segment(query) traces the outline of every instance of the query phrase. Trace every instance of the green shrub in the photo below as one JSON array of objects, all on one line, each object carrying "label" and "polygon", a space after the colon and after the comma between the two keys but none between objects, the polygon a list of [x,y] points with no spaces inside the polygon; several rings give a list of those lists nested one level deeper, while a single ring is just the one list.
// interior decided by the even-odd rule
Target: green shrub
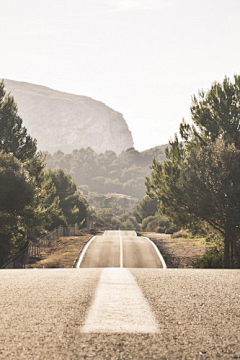
[{"label": "green shrub", "polygon": [[158,221],[159,220],[155,219],[149,222],[148,223],[146,227],[146,231],[149,232],[157,232],[158,228]]},{"label": "green shrub", "polygon": [[142,229],[143,231],[154,232],[162,233],[171,234],[175,231],[176,231],[180,228],[178,228],[166,217],[157,214],[153,216],[149,216],[144,219],[142,223]]},{"label": "green shrub", "polygon": [[222,268],[223,260],[223,250],[220,250],[216,247],[214,247],[205,254],[193,262],[193,266],[196,268],[213,268],[217,269],[218,268]]}]

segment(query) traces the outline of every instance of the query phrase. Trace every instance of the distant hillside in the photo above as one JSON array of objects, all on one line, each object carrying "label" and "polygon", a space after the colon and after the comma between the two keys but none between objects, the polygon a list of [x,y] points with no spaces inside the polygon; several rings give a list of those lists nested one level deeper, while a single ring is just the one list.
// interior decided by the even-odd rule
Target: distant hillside
[{"label": "distant hillside", "polygon": [[53,152],[60,150],[66,153],[70,153],[75,149],[91,147],[95,152],[100,153],[110,149],[118,154],[134,145],[131,133],[128,128],[127,124],[122,115],[100,102],[84,96],[74,95],[58,91],[42,86],[9,80],[4,80],[7,92],[11,92],[18,106],[19,114],[23,120],[23,123],[32,137],[37,139],[39,150]]},{"label": "distant hillside", "polygon": [[167,148],[168,144],[163,144],[165,145],[156,146],[152,148],[141,152],[141,155],[146,157],[155,158],[161,161],[164,161],[165,159],[165,149]]},{"label": "distant hillside", "polygon": [[70,154],[65,154],[59,151],[54,154],[47,154],[46,160],[48,168],[55,169],[60,168],[70,174],[83,193],[88,196],[92,192],[100,194],[109,194],[107,193],[123,194],[140,199],[144,196],[146,191],[145,182],[146,176],[150,176],[151,171],[150,168],[154,157],[162,163],[165,159],[165,149],[168,145],[163,145],[141,152],[139,152],[132,147],[123,152],[119,155],[111,151],[107,151],[99,155],[90,148],[86,149],[75,150]]}]

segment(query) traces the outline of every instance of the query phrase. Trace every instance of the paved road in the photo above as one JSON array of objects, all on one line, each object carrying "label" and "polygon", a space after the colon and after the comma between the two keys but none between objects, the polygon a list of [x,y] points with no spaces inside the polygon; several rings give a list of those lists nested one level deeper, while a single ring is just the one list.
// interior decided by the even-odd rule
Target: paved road
[{"label": "paved road", "polygon": [[[0,359],[93,359],[227,359],[240,359],[240,271],[172,269],[109,269],[88,269],[52,269],[0,270],[0,312],[1,316],[0,337]],[[105,332],[95,331],[88,332],[86,327],[92,305],[95,301],[95,296],[101,280],[106,280],[106,270],[129,271],[134,280],[124,284],[125,288],[129,287],[128,294],[137,284],[152,311],[151,319],[148,324],[150,332],[122,332],[118,330]],[[137,292],[133,290],[133,301]],[[152,323],[152,315],[156,324]],[[153,327],[157,325],[157,330]]]},{"label": "paved road", "polygon": [[[202,270],[147,268],[126,268],[128,252],[133,250],[142,256],[138,247],[145,246],[148,240],[139,239],[132,233],[106,233],[98,243],[94,238],[86,253],[82,263],[87,259],[89,250],[94,255],[96,244],[101,247],[101,252],[115,259],[117,266],[111,267],[108,259],[106,268],[52,269],[0,270],[0,359],[42,359],[170,359],[240,359],[240,270]],[[110,239],[112,250],[108,253],[105,248]],[[144,265],[142,258],[138,266]],[[119,257],[122,249],[122,261]],[[125,235],[128,240],[124,243]]]},{"label": "paved road", "polygon": [[86,268],[96,268],[115,267],[138,268],[162,268],[163,266],[158,253],[152,242],[143,237],[137,237],[135,231],[106,231],[103,236],[96,236],[88,247],[86,252],[77,267]]}]

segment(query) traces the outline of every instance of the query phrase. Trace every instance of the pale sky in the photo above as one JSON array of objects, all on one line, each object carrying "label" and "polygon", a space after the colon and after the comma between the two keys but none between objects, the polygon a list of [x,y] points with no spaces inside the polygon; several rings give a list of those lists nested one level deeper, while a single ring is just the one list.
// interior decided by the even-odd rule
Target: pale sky
[{"label": "pale sky", "polygon": [[136,150],[144,150],[157,145],[166,144],[178,129],[183,116],[188,123],[190,115],[191,96],[201,89],[207,90],[215,80],[222,81],[225,75],[233,79],[234,74],[240,74],[240,0],[81,0],[0,0],[0,77],[43,85],[62,91],[88,96],[100,101],[122,113],[132,133]]}]

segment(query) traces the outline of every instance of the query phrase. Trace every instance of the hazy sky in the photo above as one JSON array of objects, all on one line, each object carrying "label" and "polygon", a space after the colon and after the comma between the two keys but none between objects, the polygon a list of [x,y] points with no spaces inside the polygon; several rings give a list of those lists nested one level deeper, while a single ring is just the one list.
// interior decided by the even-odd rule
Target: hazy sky
[{"label": "hazy sky", "polygon": [[76,0],[0,0],[0,77],[29,82],[76,94],[85,95],[101,101],[123,114],[133,135],[136,149],[141,150],[166,143],[174,136],[183,117],[189,122],[190,118],[189,110],[192,95],[197,93],[199,89],[208,89],[215,80],[222,81],[225,75],[232,79],[234,74],[240,74],[240,0]]}]

